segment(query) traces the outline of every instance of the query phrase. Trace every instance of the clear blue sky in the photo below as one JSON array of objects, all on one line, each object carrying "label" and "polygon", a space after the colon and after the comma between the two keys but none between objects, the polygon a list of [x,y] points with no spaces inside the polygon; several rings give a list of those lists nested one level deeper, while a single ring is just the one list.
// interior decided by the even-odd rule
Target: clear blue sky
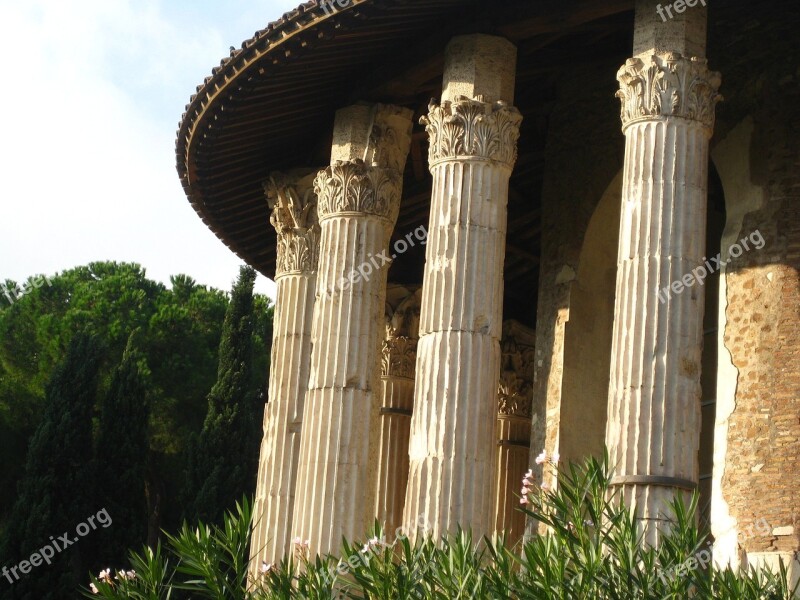
[{"label": "clear blue sky", "polygon": [[[202,283],[228,290],[241,262],[200,221],[185,198],[175,170],[174,141],[178,121],[194,88],[234,46],[299,4],[297,0],[0,0],[0,54],[3,58],[5,78],[0,103],[3,125],[0,131],[0,281],[8,278],[20,281],[33,274],[49,274],[96,260],[140,262],[150,277],[167,283],[170,275],[184,272]],[[273,296],[274,284],[260,276],[256,289]]]}]

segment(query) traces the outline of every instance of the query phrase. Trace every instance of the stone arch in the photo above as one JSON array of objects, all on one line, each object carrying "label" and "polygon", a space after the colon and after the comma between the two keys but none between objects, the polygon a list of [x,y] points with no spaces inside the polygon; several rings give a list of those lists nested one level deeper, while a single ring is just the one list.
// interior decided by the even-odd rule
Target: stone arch
[{"label": "stone arch", "polygon": [[[589,455],[602,456],[605,444],[605,431],[614,311],[622,176],[621,170],[605,191],[591,218],[581,251],[578,269],[571,286],[569,319],[565,327],[564,365],[558,449],[563,460],[578,461]],[[706,281],[705,345],[703,355],[703,412],[700,454],[702,516],[707,523],[710,518],[711,481],[714,447],[714,429],[718,364],[716,339],[719,310],[719,277],[717,273]],[[725,202],[719,177],[714,164],[709,162],[709,195],[707,238],[707,256],[714,256],[719,252],[725,220]]]},{"label": "stone arch", "polygon": [[621,194],[623,177],[621,169],[602,196],[591,218],[582,246],[577,272],[571,286],[569,319],[565,326],[564,364],[558,448],[563,461],[577,461],[588,455],[602,456],[605,440],[605,428],[613,325]]}]

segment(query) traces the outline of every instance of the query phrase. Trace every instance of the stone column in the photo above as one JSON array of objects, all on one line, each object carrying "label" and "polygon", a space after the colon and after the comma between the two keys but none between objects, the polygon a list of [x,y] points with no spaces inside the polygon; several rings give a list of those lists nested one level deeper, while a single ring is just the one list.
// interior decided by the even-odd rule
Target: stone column
[{"label": "stone column", "polygon": [[525,531],[526,517],[520,509],[519,495],[523,477],[529,466],[529,462],[532,416],[533,378],[536,332],[516,321],[508,320],[503,327],[503,338],[501,344],[501,372],[498,390],[497,437],[496,455],[497,467],[495,493],[495,530],[505,532],[507,545],[511,546],[521,539]]},{"label": "stone column", "polygon": [[339,552],[342,537],[361,538],[374,519],[374,492],[369,478],[370,420],[380,396],[380,346],[384,331],[384,306],[388,265],[388,244],[399,210],[404,168],[410,144],[412,110],[380,105],[357,105],[337,111],[330,167],[320,172],[315,181],[321,230],[319,272],[313,318],[311,368],[304,416],[293,528],[295,535],[310,542],[311,553]]},{"label": "stone column", "polygon": [[418,337],[421,293],[420,289],[411,293],[393,309],[387,303],[386,336],[383,342],[381,375],[382,389],[382,404],[375,429],[380,432],[375,455],[376,514],[379,521],[384,524],[384,530],[390,540],[394,539],[397,529],[401,527],[409,469],[408,451],[414,396],[414,383]]},{"label": "stone column", "polygon": [[521,115],[513,106],[516,49],[508,40],[481,34],[455,37],[446,49],[442,104],[430,104],[428,117],[422,118],[430,137],[429,164],[433,177],[430,224],[425,267],[410,452],[410,473],[403,524],[425,523],[436,538],[461,526],[471,527],[477,540],[494,529],[495,439],[502,320],[503,272],[507,222],[508,181],[514,165]]},{"label": "stone column", "polygon": [[708,145],[713,129],[720,75],[709,70],[704,56],[706,9],[701,6],[687,8],[664,23],[653,0],[637,0],[634,45],[635,56],[619,69],[621,116],[626,143],[608,410],[607,441],[617,486],[622,486],[625,501],[636,504],[650,543],[657,542],[657,528],[664,525],[666,505],[676,494],[683,493],[686,501],[697,485],[700,424],[700,376],[705,289],[695,283],[692,273],[706,266],[705,245]]},{"label": "stone column", "polygon": [[277,231],[276,294],[268,401],[264,417],[264,435],[261,449],[254,512],[254,528],[251,546],[251,570],[255,578],[262,562],[274,563],[280,560],[289,549],[302,417],[309,372],[311,348],[311,329],[318,256],[319,227],[317,219],[316,198],[313,188],[314,171],[296,171],[288,174],[274,173],[264,185],[271,212],[270,221]]}]

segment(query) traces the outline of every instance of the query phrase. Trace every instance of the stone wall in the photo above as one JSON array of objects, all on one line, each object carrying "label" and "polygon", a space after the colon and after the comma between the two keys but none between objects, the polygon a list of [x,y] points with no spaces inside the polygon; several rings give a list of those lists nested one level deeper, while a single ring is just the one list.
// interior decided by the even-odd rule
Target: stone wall
[{"label": "stone wall", "polygon": [[720,370],[715,461],[715,492],[712,520],[717,543],[715,550],[718,561],[739,564],[748,553],[750,563],[773,563],[778,556],[789,560],[800,547],[798,515],[800,504],[800,308],[800,112],[800,63],[797,50],[784,61],[763,62],[751,72],[752,79],[739,81],[742,98],[733,95],[734,106],[744,106],[751,95],[755,100],[752,113],[720,141],[713,154],[722,177],[729,217],[722,250],[757,231],[764,237],[764,249],[747,252],[726,268],[720,293],[725,312],[721,315]]},{"label": "stone wall", "polygon": [[727,220],[722,242],[723,253],[733,244],[757,231],[764,236],[764,249],[748,251],[721,270],[717,393],[712,510],[712,532],[715,538],[715,559],[722,564],[764,563],[774,565],[777,558],[790,560],[799,547],[797,510],[800,505],[800,324],[800,152],[798,128],[800,124],[800,48],[795,41],[800,12],[795,5],[730,0],[716,4],[710,14],[708,55],[713,68],[722,71],[724,102],[719,105],[711,156],[723,182]]}]

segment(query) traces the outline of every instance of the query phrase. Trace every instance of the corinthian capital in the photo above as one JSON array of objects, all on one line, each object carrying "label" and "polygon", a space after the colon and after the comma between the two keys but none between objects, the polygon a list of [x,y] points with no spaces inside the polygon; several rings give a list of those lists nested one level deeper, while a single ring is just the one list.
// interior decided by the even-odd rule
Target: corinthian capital
[{"label": "corinthian capital", "polygon": [[379,217],[394,223],[398,215],[402,189],[402,175],[398,170],[379,166],[369,166],[360,158],[347,161],[337,161],[329,167],[319,172],[314,181],[314,189],[318,197],[320,221],[335,214],[354,213]]},{"label": "corinthian capital", "polygon": [[415,375],[415,371],[416,353],[418,341],[404,336],[389,336],[384,341],[382,347],[382,366],[381,373],[383,377],[393,377],[413,379]]},{"label": "corinthian capital", "polygon": [[317,216],[317,200],[313,185],[313,172],[307,172],[287,174],[275,172],[263,184],[268,203],[271,210],[270,221],[277,233],[277,250],[276,277],[293,272],[312,273],[316,271],[318,258],[319,224]]},{"label": "corinthian capital", "polygon": [[688,58],[676,53],[653,55],[648,62],[637,58],[628,59],[618,72],[617,77],[621,88],[615,95],[621,99],[621,118],[624,130],[633,122],[670,117],[677,117],[701,123],[711,134],[714,126],[716,103],[723,98],[718,92],[721,82],[721,74],[708,69],[707,60],[698,58]]},{"label": "corinthian capital", "polygon": [[517,157],[517,144],[522,116],[517,109],[502,102],[491,103],[483,101],[481,95],[473,99],[458,95],[454,101],[444,101],[440,106],[432,102],[429,106],[429,115],[421,117],[421,123],[425,125],[430,138],[429,163],[432,166],[441,161],[458,158],[496,161],[512,169]]},{"label": "corinthian capital", "polygon": [[515,321],[509,320],[504,323],[503,330],[503,339],[501,343],[502,369],[498,389],[498,412],[500,416],[532,419],[533,381],[533,368],[535,357],[535,331],[530,329]]}]

